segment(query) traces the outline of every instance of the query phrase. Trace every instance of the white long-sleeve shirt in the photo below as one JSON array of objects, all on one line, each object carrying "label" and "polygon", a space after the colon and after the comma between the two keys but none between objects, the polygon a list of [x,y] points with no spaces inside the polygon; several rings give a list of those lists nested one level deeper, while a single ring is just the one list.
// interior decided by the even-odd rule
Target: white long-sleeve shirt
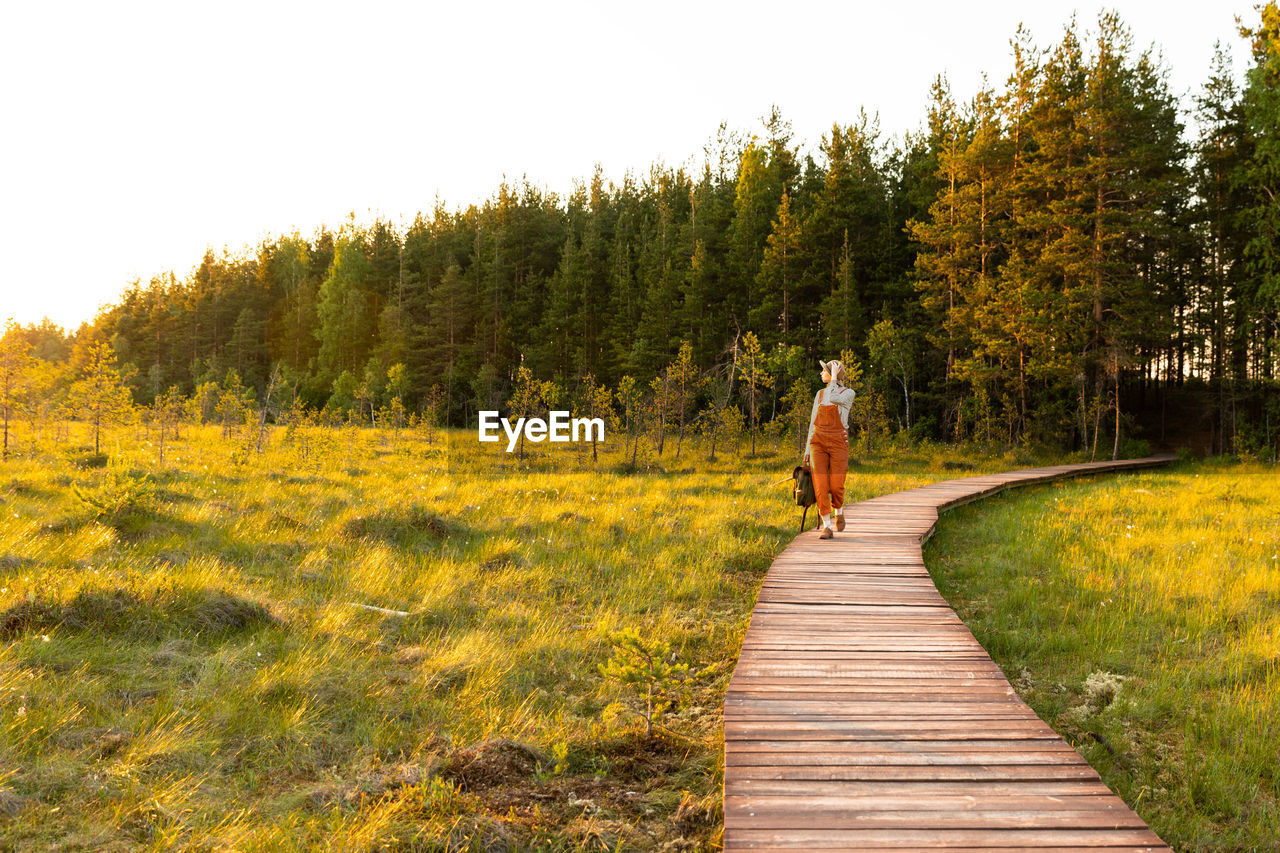
[{"label": "white long-sleeve shirt", "polygon": [[836,406],[842,425],[848,430],[848,420],[850,409],[856,395],[853,390],[837,383],[834,376],[825,388],[816,394],[810,417],[809,428],[804,447],[805,454],[809,454],[809,444],[813,437],[815,430],[816,418],[820,404],[825,405],[831,404]]}]

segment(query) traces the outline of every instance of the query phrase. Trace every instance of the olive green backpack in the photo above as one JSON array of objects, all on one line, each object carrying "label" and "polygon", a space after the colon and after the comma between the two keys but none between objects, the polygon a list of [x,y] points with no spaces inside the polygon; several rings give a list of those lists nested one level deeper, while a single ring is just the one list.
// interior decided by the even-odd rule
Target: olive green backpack
[{"label": "olive green backpack", "polygon": [[799,531],[803,532],[808,508],[816,502],[816,498],[811,469],[806,465],[795,466],[792,474],[793,484],[793,497],[796,504],[804,509]]}]

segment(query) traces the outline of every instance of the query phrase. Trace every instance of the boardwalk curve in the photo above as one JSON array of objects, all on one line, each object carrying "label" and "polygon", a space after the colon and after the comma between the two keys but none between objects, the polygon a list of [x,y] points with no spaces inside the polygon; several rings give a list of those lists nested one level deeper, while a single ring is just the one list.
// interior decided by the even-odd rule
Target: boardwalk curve
[{"label": "boardwalk curve", "polygon": [[830,541],[818,541],[816,530],[803,533],[777,557],[766,576],[725,698],[725,851],[780,850],[1025,849],[1143,851],[1169,849],[1074,750],[1021,701],[999,669],[939,593],[925,568],[920,544],[932,534],[940,511],[1008,488],[1067,477],[1157,466],[1174,457],[1044,467],[941,482],[857,503],[846,508],[847,529]]}]

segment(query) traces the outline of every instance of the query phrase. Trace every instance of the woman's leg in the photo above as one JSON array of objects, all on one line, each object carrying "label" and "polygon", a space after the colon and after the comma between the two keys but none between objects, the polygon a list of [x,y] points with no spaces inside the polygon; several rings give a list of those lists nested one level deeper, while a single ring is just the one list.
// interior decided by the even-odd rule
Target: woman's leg
[{"label": "woman's leg", "polygon": [[830,486],[830,455],[827,449],[816,437],[810,444],[810,461],[814,487],[819,513],[825,526],[831,513]]},{"label": "woman's leg", "polygon": [[828,462],[829,468],[828,477],[831,496],[831,504],[838,509],[842,509],[844,504],[845,486],[848,464],[848,446],[847,441],[841,441],[828,451]]}]

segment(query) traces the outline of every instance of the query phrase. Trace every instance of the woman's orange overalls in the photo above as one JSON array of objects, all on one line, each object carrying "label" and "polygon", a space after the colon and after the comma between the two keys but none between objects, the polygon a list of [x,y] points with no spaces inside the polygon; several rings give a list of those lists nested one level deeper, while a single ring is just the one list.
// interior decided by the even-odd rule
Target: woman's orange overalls
[{"label": "woman's orange overalls", "polygon": [[836,405],[821,403],[824,390],[819,392],[819,404],[814,422],[814,432],[809,446],[812,476],[820,515],[826,516],[831,514],[833,506],[839,508],[843,506],[845,481],[848,467],[848,430],[842,425]]}]

